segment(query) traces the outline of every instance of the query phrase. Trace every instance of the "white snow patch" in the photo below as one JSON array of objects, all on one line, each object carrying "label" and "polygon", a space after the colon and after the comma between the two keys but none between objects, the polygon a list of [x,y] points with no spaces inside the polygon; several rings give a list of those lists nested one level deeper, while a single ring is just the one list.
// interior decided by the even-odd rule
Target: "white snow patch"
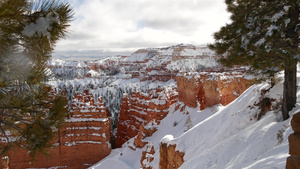
[{"label": "white snow patch", "polygon": [[167,135],[165,136],[161,139],[160,143],[165,144],[169,143],[170,141],[174,139],[175,138],[171,135]]},{"label": "white snow patch", "polygon": [[51,24],[55,22],[59,22],[59,16],[58,14],[54,12],[51,12],[47,14],[46,17],[41,17],[37,19],[35,23],[33,22],[32,22],[24,27],[23,31],[21,32],[24,36],[31,37],[35,34],[36,34],[40,37],[43,36],[47,36],[49,39],[51,35],[49,31],[53,28],[52,27]]}]

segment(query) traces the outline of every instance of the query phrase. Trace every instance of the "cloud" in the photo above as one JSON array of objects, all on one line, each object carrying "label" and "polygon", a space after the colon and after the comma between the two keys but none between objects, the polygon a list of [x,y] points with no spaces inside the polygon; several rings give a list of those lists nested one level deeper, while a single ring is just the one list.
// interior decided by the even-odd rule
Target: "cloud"
[{"label": "cloud", "polygon": [[[88,51],[94,51],[93,55],[101,57],[104,54],[109,54],[120,53],[120,51],[125,51],[148,47],[158,47],[178,44],[180,43],[203,44],[208,43],[213,41],[212,34],[228,21],[229,15],[226,11],[225,3],[220,0],[129,0],[70,0],[69,2],[74,8],[76,20],[71,23],[69,38],[60,41],[57,45],[54,56],[63,58],[66,53],[70,53],[76,51],[86,51],[85,55],[92,54]],[[100,52],[104,50],[111,52],[104,52]],[[99,51],[98,55],[95,51]]]}]

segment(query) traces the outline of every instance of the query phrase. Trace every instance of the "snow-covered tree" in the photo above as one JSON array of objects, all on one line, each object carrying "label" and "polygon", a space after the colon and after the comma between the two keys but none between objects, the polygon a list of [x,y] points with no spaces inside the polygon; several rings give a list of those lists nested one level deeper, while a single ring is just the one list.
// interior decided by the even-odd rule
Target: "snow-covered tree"
[{"label": "snow-covered tree", "polygon": [[300,59],[299,50],[299,32],[300,34],[299,12],[300,0],[276,0],[272,1],[268,0],[253,1],[245,0],[226,0],[227,8],[231,15],[231,22],[214,34],[215,43],[209,46],[223,57],[219,60],[226,66],[241,65],[249,66],[252,73],[263,75],[265,77],[271,77],[283,69],[285,73],[283,97],[282,112],[284,120],[289,118],[288,112],[293,108],[296,102],[296,69],[297,63]]},{"label": "snow-covered tree", "polygon": [[184,131],[187,131],[193,127],[192,121],[190,115],[187,117],[187,119],[185,123],[185,127],[186,127],[188,128]]},{"label": "snow-covered tree", "polygon": [[2,137],[6,138],[6,142],[0,142],[0,152],[4,154],[10,147],[18,145],[29,150],[30,154],[34,156],[37,150],[43,152],[44,149],[50,147],[49,142],[55,135],[55,133],[63,121],[66,114],[66,101],[61,97],[53,99],[48,96],[49,92],[49,88],[45,83],[47,76],[46,62],[50,57],[55,44],[58,40],[65,37],[68,24],[72,19],[73,15],[73,11],[68,4],[53,0],[34,1],[26,0],[1,0],[0,3],[0,132]]}]

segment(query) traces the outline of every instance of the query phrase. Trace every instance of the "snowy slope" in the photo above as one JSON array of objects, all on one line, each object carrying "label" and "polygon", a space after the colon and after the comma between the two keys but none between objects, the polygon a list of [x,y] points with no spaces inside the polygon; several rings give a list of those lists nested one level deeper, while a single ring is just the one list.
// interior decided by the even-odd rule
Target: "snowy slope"
[{"label": "snowy slope", "polygon": [[[158,131],[150,137],[146,138],[146,141],[151,142],[154,146],[155,151],[154,160],[149,165],[156,169],[159,169],[159,142],[165,135],[169,134],[173,135],[175,139],[170,142],[177,144],[176,149],[185,153],[184,159],[185,163],[179,168],[184,169],[215,168],[216,169],[238,169],[242,168],[253,169],[285,168],[285,162],[288,155],[288,135],[293,132],[290,126],[290,120],[281,121],[281,112],[276,108],[276,102],[279,102],[282,96],[282,82],[273,87],[265,96],[276,100],[272,106],[274,110],[268,112],[259,120],[256,118],[259,111],[258,104],[261,98],[261,91],[270,87],[267,83],[253,85],[238,98],[226,107],[219,105],[214,106],[201,111],[187,107],[182,111],[178,110],[174,112],[175,104],[171,107],[167,116],[158,127]],[[108,168],[115,169],[124,168],[137,169],[141,167],[140,161],[142,149],[133,150],[127,147],[134,144],[132,138],[120,148],[113,150],[111,154],[103,160],[91,167],[91,169],[104,169]],[[300,111],[300,88],[298,88],[298,98],[296,107],[290,113],[290,115]],[[185,124],[190,115],[194,127],[186,132],[187,128]],[[298,72],[298,82],[300,79],[300,75]]]},{"label": "snowy slope", "polygon": [[[280,139],[277,137],[278,131],[286,131],[290,121],[278,122],[279,114],[273,112],[269,112],[259,121],[255,120],[255,116],[259,110],[251,105],[257,103],[260,96],[261,90],[266,88],[266,85],[255,85],[247,90],[245,93],[232,104],[228,106],[205,121],[204,121],[188,132],[173,141],[178,145],[178,149],[186,153],[185,156],[186,161],[180,168],[197,168],[201,167],[206,168],[235,168],[237,169],[246,167],[254,163],[262,156],[277,147],[280,143]],[[284,168],[285,160],[287,155],[287,151],[283,154],[268,154],[272,156],[276,155],[277,161],[282,160],[281,166],[272,164],[273,162],[266,168],[277,167]],[[286,133],[290,134],[290,129],[284,133],[284,144],[286,144],[287,138]],[[276,89],[270,91],[274,94],[277,92]],[[296,108],[300,110],[300,106]],[[194,135],[200,135],[197,137]]]}]

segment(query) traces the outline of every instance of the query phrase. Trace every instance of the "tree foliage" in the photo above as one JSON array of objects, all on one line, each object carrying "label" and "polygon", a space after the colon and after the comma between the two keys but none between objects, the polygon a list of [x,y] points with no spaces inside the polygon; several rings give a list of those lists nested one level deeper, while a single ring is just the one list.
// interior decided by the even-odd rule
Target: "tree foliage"
[{"label": "tree foliage", "polygon": [[190,130],[193,126],[192,121],[190,115],[189,115],[186,120],[185,125],[185,127],[188,127],[184,130],[186,131]]},{"label": "tree foliage", "polygon": [[66,36],[68,24],[73,19],[73,12],[69,4],[53,0],[43,0],[34,2],[27,0],[1,0],[0,3],[0,131],[2,136],[6,141],[0,144],[1,153],[5,153],[11,147],[16,146],[20,146],[29,150],[32,156],[36,155],[37,150],[43,152],[46,148],[50,147],[50,141],[55,135],[55,133],[62,123],[67,112],[66,101],[63,97],[49,98],[50,87],[45,84],[47,77],[46,61],[50,58],[55,44],[58,40]]},{"label": "tree foliage", "polygon": [[[249,66],[250,68],[249,72],[266,77],[272,77],[278,72],[285,69],[285,80],[284,99],[289,98],[293,98],[290,101],[284,100],[284,102],[291,102],[287,105],[283,104],[284,114],[292,108],[295,103],[296,80],[296,63],[300,60],[299,43],[299,35],[300,31],[299,20],[299,12],[300,0],[273,0],[275,1],[265,0],[258,1],[250,0],[226,0],[227,8],[231,14],[231,22],[214,34],[215,43],[209,46],[212,49],[222,56],[220,62],[226,66],[240,65]],[[284,119],[288,118],[285,114]],[[291,84],[287,82],[292,81]]]}]

